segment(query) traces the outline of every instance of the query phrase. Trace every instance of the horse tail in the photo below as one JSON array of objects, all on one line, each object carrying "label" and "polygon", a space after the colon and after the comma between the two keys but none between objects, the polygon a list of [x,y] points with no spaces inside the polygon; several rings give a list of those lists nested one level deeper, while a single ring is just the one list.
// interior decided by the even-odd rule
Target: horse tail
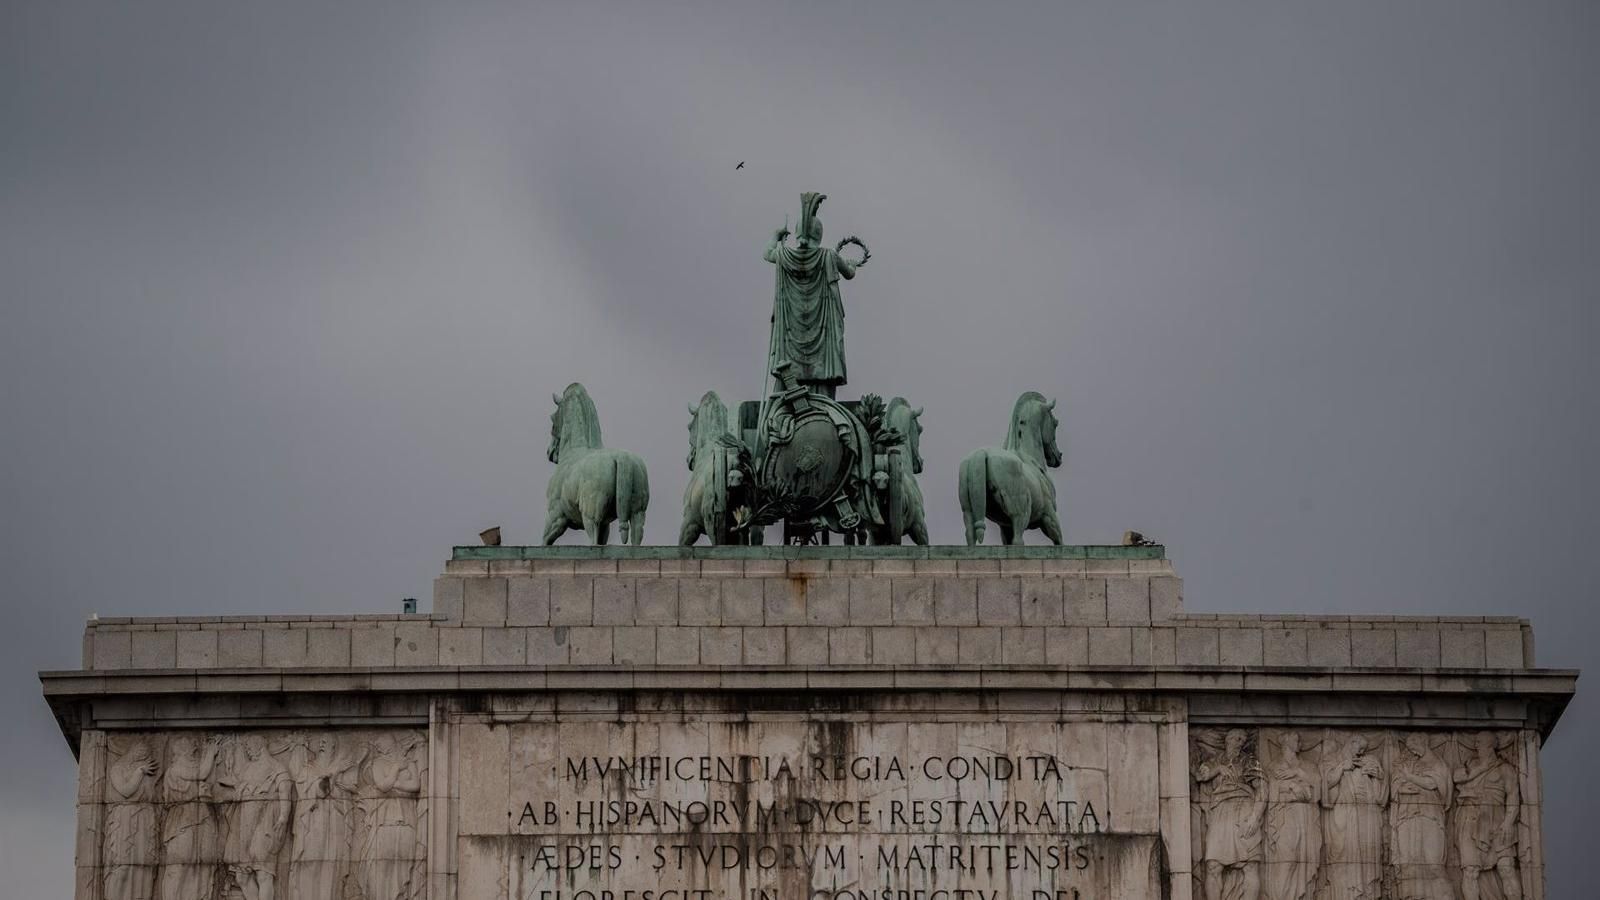
[{"label": "horse tail", "polygon": [[983,542],[985,530],[988,472],[988,453],[980,449],[962,460],[959,470],[959,494],[965,522],[967,545],[977,545]]},{"label": "horse tail", "polygon": [[648,503],[648,485],[646,472],[641,461],[629,454],[616,460],[614,490],[617,515],[621,526],[619,537],[622,543],[641,544],[645,509]]}]

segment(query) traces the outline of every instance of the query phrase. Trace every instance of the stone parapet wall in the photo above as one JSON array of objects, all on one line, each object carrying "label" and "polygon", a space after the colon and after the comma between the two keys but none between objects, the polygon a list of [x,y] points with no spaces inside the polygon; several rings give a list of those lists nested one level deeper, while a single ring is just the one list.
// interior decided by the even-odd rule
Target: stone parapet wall
[{"label": "stone parapet wall", "polygon": [[[1463,896],[1470,886],[1543,900],[1539,751],[1574,689],[1577,672],[1533,669],[1531,628],[1520,618],[1186,614],[1181,583],[1161,547],[718,548],[458,548],[435,584],[430,614],[96,619],[86,627],[83,670],[40,673],[46,698],[79,762],[78,900],[130,900],[162,894],[236,896],[268,876],[297,897],[429,896],[437,900],[602,899],[743,900],[809,895],[854,900],[928,888],[1015,900],[1295,897],[1296,886],[1327,884],[1316,896]],[[211,842],[168,841],[174,822]],[[199,853],[220,847],[226,867]],[[263,807],[292,814],[263,822]]]},{"label": "stone parapet wall", "polygon": [[1153,625],[777,625],[671,624],[561,625],[452,620],[414,616],[377,620],[266,622],[91,623],[86,632],[84,668],[94,670],[388,667],[510,665],[553,666],[638,665],[688,666],[943,665],[1175,666],[1330,668],[1342,667],[1480,669],[1498,670],[1531,668],[1526,623],[1517,619],[1229,621],[1178,617]]},{"label": "stone parapet wall", "polygon": [[1183,612],[1182,585],[1160,548],[782,548],[502,548],[460,548],[435,583],[432,615],[260,616],[94,620],[86,629],[83,666],[95,670],[484,666],[1190,666],[1239,667],[1520,669],[1534,666],[1529,623],[1516,617],[1383,617],[1191,615]]}]

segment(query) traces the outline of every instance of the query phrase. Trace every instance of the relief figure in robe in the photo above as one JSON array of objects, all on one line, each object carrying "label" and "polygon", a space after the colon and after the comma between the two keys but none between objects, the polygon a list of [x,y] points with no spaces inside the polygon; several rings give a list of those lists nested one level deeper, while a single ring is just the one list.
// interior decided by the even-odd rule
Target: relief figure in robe
[{"label": "relief figure in robe", "polygon": [[353,755],[339,751],[335,734],[325,732],[313,736],[297,752],[293,775],[295,787],[294,819],[289,872],[290,887],[289,896],[297,900],[343,900],[343,886],[350,859],[351,823],[360,760]]},{"label": "relief figure in robe", "polygon": [[1234,729],[1226,732],[1223,750],[1214,757],[1201,762],[1195,769],[1194,778],[1199,790],[1205,828],[1201,860],[1205,900],[1260,900],[1259,857],[1262,844],[1262,823],[1266,802],[1259,762],[1247,748],[1249,736],[1244,730]]},{"label": "relief figure in robe", "polygon": [[1281,743],[1281,756],[1266,772],[1267,802],[1264,835],[1263,897],[1267,900],[1310,900],[1320,867],[1322,847],[1320,813],[1321,775],[1313,764],[1301,757],[1301,737],[1297,731],[1284,732]]},{"label": "relief figure in robe", "polygon": [[1377,900],[1381,892],[1384,809],[1388,796],[1388,788],[1382,764],[1373,752],[1366,737],[1358,734],[1352,737],[1344,747],[1327,749],[1323,774],[1326,788],[1322,800],[1324,809],[1323,836],[1328,900]]},{"label": "relief figure in robe", "polygon": [[1507,900],[1522,900],[1522,890],[1516,863],[1518,844],[1518,820],[1521,802],[1519,775],[1516,766],[1501,759],[1493,732],[1483,731],[1476,735],[1473,757],[1453,773],[1456,792],[1454,811],[1455,842],[1462,874],[1463,900],[1479,900],[1482,880],[1487,876],[1497,879],[1501,895]]},{"label": "relief figure in robe", "polygon": [[776,264],[776,279],[767,372],[786,360],[794,364],[794,381],[815,392],[834,397],[838,386],[847,382],[843,338],[843,307],[837,282],[854,278],[858,264],[842,257],[836,250],[821,246],[822,224],[816,213],[825,195],[811,192],[804,193],[795,247],[787,246],[788,227],[777,230],[763,253],[766,261]]},{"label": "relief figure in robe", "polygon": [[173,738],[169,747],[167,767],[162,780],[162,799],[166,808],[162,831],[162,865],[159,877],[160,900],[200,900],[211,897],[220,856],[221,827],[212,798],[213,776],[219,753],[218,743],[186,734]]},{"label": "relief figure in robe", "polygon": [[1404,750],[1393,774],[1391,818],[1393,822],[1392,855],[1396,870],[1397,900],[1456,900],[1446,873],[1448,847],[1446,816],[1452,800],[1453,784],[1449,767],[1434,751],[1426,734],[1413,731],[1403,742]]},{"label": "relief figure in robe", "polygon": [[157,801],[159,764],[148,741],[139,737],[118,761],[110,766],[107,773],[107,802],[102,850],[105,869],[104,894],[106,900],[155,900],[156,872],[160,857],[160,834]]},{"label": "relief figure in robe", "polygon": [[231,799],[229,827],[224,844],[224,861],[244,900],[276,900],[276,865],[292,813],[293,782],[285,765],[271,755],[266,737],[259,733],[250,733],[235,749],[233,763],[217,780]]},{"label": "relief figure in robe", "polygon": [[368,809],[366,839],[361,853],[360,872],[362,891],[366,900],[412,900],[421,896],[423,889],[422,855],[419,842],[419,799],[423,788],[422,765],[415,752],[416,742],[414,736],[398,742],[393,735],[384,734],[374,741],[367,773],[377,796]]}]

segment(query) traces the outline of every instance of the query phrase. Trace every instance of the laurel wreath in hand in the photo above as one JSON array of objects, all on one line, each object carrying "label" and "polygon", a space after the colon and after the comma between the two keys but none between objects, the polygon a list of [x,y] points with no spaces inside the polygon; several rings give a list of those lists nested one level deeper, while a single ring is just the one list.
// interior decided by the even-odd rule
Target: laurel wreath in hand
[{"label": "laurel wreath in hand", "polygon": [[840,240],[836,246],[836,252],[842,251],[845,246],[853,244],[857,246],[862,250],[863,254],[860,260],[853,262],[853,265],[858,268],[864,265],[871,257],[870,251],[865,243],[856,236],[851,235]]}]

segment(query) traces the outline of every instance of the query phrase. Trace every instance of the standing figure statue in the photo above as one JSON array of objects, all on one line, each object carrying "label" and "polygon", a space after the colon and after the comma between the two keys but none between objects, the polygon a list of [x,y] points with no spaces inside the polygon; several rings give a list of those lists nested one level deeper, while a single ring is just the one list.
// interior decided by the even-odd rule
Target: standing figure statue
[{"label": "standing figure statue", "polygon": [[160,766],[148,741],[141,737],[108,769],[103,847],[104,861],[104,897],[108,900],[155,900],[156,875],[160,854],[160,834],[157,798]]},{"label": "standing figure statue", "polygon": [[968,546],[983,543],[986,518],[999,524],[1004,544],[1022,544],[1025,530],[1039,527],[1056,546],[1062,544],[1062,530],[1056,506],[1056,490],[1045,469],[1062,465],[1062,455],[1055,436],[1059,424],[1054,412],[1055,401],[1047,401],[1040,393],[1030,391],[1017,398],[1003,447],[982,448],[967,456],[959,466],[959,490]]},{"label": "standing figure statue", "polygon": [[1325,753],[1323,805],[1326,811],[1324,822],[1324,857],[1328,900],[1376,900],[1380,894],[1383,871],[1383,811],[1388,799],[1388,783],[1382,766],[1365,735],[1356,734],[1340,749],[1328,748]]},{"label": "standing figure statue", "polygon": [[361,852],[359,872],[363,895],[370,900],[414,900],[424,894],[423,849],[418,837],[419,801],[423,787],[422,765],[414,752],[418,738],[411,736],[399,741],[392,734],[382,734],[374,741],[368,767],[371,784],[378,796],[366,806],[366,836]]},{"label": "standing figure statue", "polygon": [[[852,236],[845,239],[833,250],[821,245],[823,229],[816,212],[827,195],[806,191],[802,199],[796,246],[787,246],[788,226],[777,230],[766,247],[764,258],[777,266],[771,334],[766,371],[770,372],[786,359],[795,365],[794,381],[812,391],[834,398],[837,387],[847,382],[843,337],[844,312],[838,287],[839,278],[851,279],[870,256],[862,242]],[[865,255],[854,263],[837,252],[850,242],[859,245]]]},{"label": "standing figure statue", "polygon": [[211,896],[220,860],[221,826],[212,797],[213,772],[220,752],[217,743],[200,739],[194,735],[184,734],[173,738],[169,748],[168,763],[162,782],[162,800],[166,810],[162,830],[162,867],[159,884],[161,900],[187,900]]},{"label": "standing figure statue", "polygon": [[351,827],[361,759],[339,750],[338,740],[331,731],[313,735],[297,752],[293,774],[295,790],[288,896],[298,900],[343,900],[346,874],[351,861]]},{"label": "standing figure statue", "polygon": [[271,755],[266,738],[259,733],[250,733],[236,746],[232,763],[218,781],[228,792],[232,814],[224,847],[224,861],[244,900],[275,900],[277,860],[292,814],[293,782],[286,766]]},{"label": "standing figure statue", "polygon": [[561,396],[552,395],[557,407],[552,417],[551,439],[547,456],[557,467],[547,485],[548,512],[542,542],[551,545],[568,529],[582,528],[595,546],[608,543],[611,522],[619,522],[621,543],[638,545],[642,542],[645,514],[650,495],[645,465],[637,455],[623,450],[603,448],[596,407],[581,384],[572,383]]},{"label": "standing figure statue", "polygon": [[1517,767],[1501,759],[1497,750],[1495,733],[1483,730],[1476,735],[1473,757],[1452,773],[1456,789],[1455,808],[1455,839],[1462,875],[1463,900],[1479,900],[1482,879],[1494,875],[1504,900],[1521,900],[1523,894],[1516,864],[1521,796]]},{"label": "standing figure statue", "polygon": [[1402,741],[1405,752],[1395,766],[1392,791],[1392,855],[1397,875],[1395,900],[1455,900],[1446,869],[1448,842],[1446,827],[1447,812],[1452,802],[1453,784],[1449,767],[1434,751],[1425,732],[1413,732]]},{"label": "standing figure statue", "polygon": [[1199,763],[1194,772],[1198,801],[1203,809],[1204,832],[1200,861],[1205,900],[1260,900],[1259,858],[1262,844],[1262,825],[1267,803],[1260,764],[1248,747],[1250,735],[1240,728],[1226,732],[1221,753]]},{"label": "standing figure statue", "polygon": [[1280,759],[1267,770],[1267,804],[1264,834],[1263,900],[1311,900],[1320,867],[1322,844],[1320,818],[1321,774],[1313,764],[1301,756],[1301,735],[1289,730],[1282,735]]}]

